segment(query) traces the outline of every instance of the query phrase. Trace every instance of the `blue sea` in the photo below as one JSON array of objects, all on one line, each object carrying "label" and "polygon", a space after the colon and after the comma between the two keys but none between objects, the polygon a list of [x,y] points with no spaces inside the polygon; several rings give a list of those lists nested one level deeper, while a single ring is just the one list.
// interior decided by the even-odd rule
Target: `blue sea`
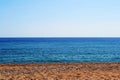
[{"label": "blue sea", "polygon": [[59,62],[63,62],[67,63],[72,62],[120,62],[120,38],[0,38],[0,63],[46,63]]}]

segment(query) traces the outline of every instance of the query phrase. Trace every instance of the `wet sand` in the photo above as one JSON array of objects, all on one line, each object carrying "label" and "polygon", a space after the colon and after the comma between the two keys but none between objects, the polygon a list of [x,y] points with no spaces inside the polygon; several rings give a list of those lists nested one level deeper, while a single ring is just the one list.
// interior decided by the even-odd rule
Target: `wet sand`
[{"label": "wet sand", "polygon": [[49,64],[51,63],[48,63],[44,64],[0,64],[0,80],[120,80],[120,63],[53,63]]}]

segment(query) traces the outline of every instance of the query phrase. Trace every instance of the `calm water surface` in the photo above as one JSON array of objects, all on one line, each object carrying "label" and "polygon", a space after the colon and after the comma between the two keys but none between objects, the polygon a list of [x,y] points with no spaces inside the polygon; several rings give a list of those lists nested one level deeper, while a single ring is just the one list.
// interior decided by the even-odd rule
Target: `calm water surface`
[{"label": "calm water surface", "polygon": [[46,63],[53,62],[120,62],[120,38],[0,38],[0,63],[41,63],[48,62]]}]

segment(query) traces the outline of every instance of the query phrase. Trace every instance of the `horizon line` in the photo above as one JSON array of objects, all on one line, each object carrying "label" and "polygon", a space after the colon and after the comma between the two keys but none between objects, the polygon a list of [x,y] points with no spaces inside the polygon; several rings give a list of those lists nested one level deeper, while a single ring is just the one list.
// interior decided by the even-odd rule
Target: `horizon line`
[{"label": "horizon line", "polygon": [[60,36],[56,37],[58,36],[52,37],[54,36],[48,37],[30,37],[26,36],[24,37],[0,37],[1,38],[120,38],[120,37],[108,37],[110,36],[106,37],[76,37],[70,36],[72,37],[64,36],[66,37]]}]

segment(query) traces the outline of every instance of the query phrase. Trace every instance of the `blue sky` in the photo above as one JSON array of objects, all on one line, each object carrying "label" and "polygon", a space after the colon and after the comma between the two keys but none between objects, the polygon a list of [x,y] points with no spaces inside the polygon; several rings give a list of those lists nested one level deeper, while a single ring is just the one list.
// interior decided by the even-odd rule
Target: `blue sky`
[{"label": "blue sky", "polygon": [[120,37],[120,0],[0,0],[0,37]]}]

